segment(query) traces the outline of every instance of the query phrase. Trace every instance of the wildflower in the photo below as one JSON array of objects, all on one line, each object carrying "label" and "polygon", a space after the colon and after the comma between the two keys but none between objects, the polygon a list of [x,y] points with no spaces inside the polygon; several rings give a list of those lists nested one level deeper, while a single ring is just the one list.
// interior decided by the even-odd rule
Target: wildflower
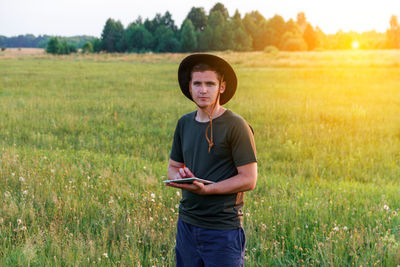
[{"label": "wildflower", "polygon": [[103,253],[103,256],[106,258],[108,258],[108,254],[107,253]]},{"label": "wildflower", "polygon": [[347,226],[344,226],[343,229],[345,231],[349,230],[348,229]]},{"label": "wildflower", "polygon": [[19,226],[22,222],[22,220],[21,219],[17,219],[17,223]]},{"label": "wildflower", "polygon": [[56,171],[53,169],[51,169],[51,173],[54,173]]},{"label": "wildflower", "polygon": [[21,182],[25,182],[25,179],[23,177],[19,177],[19,181]]},{"label": "wildflower", "polygon": [[153,219],[151,216],[149,219],[152,223]]},{"label": "wildflower", "polygon": [[384,210],[388,211],[389,210],[389,206],[385,204],[384,206]]},{"label": "wildflower", "polygon": [[176,194],[179,198],[180,194],[180,191],[176,191]]},{"label": "wildflower", "polygon": [[12,176],[15,176],[15,173],[11,173]]},{"label": "wildflower", "polygon": [[148,168],[145,166],[143,166],[143,169],[146,170]]},{"label": "wildflower", "polygon": [[28,190],[24,190],[22,193],[23,195],[27,195],[28,194]]},{"label": "wildflower", "polygon": [[176,208],[178,209],[179,208],[179,204],[176,204],[175,207]]},{"label": "wildflower", "polygon": [[155,198],[155,194],[153,193],[151,193],[151,198],[155,199],[153,198]]},{"label": "wildflower", "polygon": [[336,232],[339,231],[339,227],[335,226],[337,227],[335,227],[332,229]]}]

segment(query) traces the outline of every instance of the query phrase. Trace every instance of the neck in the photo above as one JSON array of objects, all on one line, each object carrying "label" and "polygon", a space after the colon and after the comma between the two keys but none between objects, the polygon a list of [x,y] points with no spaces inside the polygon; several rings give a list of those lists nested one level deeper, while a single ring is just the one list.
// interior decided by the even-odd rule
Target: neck
[{"label": "neck", "polygon": [[[209,121],[209,114],[210,114],[212,110],[212,105],[210,108],[210,106],[204,109],[197,107],[197,109],[196,120],[200,122],[205,122]],[[213,113],[211,114],[211,118],[214,119],[220,116],[224,113],[226,109],[218,104],[215,108]],[[208,111],[208,115],[207,113]]]}]

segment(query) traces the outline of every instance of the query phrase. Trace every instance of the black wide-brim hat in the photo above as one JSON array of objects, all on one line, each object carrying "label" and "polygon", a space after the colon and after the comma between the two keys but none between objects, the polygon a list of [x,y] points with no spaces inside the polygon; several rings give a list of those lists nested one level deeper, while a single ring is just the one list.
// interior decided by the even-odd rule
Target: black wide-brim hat
[{"label": "black wide-brim hat", "polygon": [[216,69],[223,76],[226,83],[226,87],[224,93],[220,95],[220,106],[226,103],[232,98],[236,91],[237,85],[237,78],[235,72],[229,63],[223,59],[217,56],[210,54],[199,53],[190,55],[183,59],[179,67],[178,72],[178,79],[181,90],[184,95],[188,98],[193,101],[193,100],[189,91],[189,85],[191,77],[191,71],[194,66],[201,63],[206,64]]}]

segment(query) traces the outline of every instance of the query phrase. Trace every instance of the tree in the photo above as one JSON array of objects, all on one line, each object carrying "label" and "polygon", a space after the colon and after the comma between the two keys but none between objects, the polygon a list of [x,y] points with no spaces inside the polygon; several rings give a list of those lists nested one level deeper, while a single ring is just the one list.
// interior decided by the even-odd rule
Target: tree
[{"label": "tree", "polygon": [[96,52],[97,53],[101,51],[102,49],[102,44],[100,39],[98,38],[96,38],[91,41],[93,48],[93,52]]},{"label": "tree", "polygon": [[46,48],[46,52],[49,53],[54,54],[58,54],[59,46],[59,39],[56,37],[52,37],[48,42]]},{"label": "tree", "polygon": [[309,50],[314,50],[317,45],[318,39],[317,33],[309,23],[307,23],[307,25],[304,31],[303,36],[304,41],[307,43],[308,49]]},{"label": "tree", "polygon": [[259,51],[263,50],[266,45],[268,44],[269,34],[267,27],[267,22],[265,18],[257,11],[254,11],[250,13],[246,13],[242,21],[248,35],[251,36],[252,42],[252,48],[257,51]]},{"label": "tree", "polygon": [[247,33],[245,28],[242,22],[241,16],[238,10],[236,10],[234,15],[231,20],[232,34],[233,32],[232,41],[232,49],[236,51],[246,51],[251,50],[252,46],[252,41],[251,37]]},{"label": "tree", "polygon": [[282,38],[284,34],[286,31],[286,24],[283,18],[284,17],[278,16],[280,15],[275,15],[275,16],[268,20],[266,28],[267,28],[267,33],[266,35],[267,37],[264,44],[263,48],[268,45],[272,45],[276,47],[280,47],[280,45],[282,42]]},{"label": "tree", "polygon": [[165,27],[158,27],[154,35],[154,39],[155,41],[154,43],[156,52],[178,52],[180,48],[179,45],[180,47],[179,41],[175,38],[173,30]]},{"label": "tree", "polygon": [[[192,7],[186,18],[187,19],[191,21],[196,31],[197,30],[204,30],[207,24],[207,16],[204,10],[204,8],[198,8]],[[182,26],[183,28],[183,23]]]},{"label": "tree", "polygon": [[219,51],[224,50],[229,48],[227,47],[231,44],[232,40],[232,35],[231,30],[228,26],[227,28],[227,22],[223,15],[219,10],[214,10],[216,11],[211,12],[208,19],[208,25],[212,31],[212,37],[210,40],[210,49]]},{"label": "tree", "polygon": [[214,5],[211,9],[209,14],[211,15],[214,12],[220,12],[223,17],[225,20],[229,18],[229,13],[225,6],[221,3],[218,3]]},{"label": "tree", "polygon": [[303,33],[307,25],[307,22],[306,17],[304,12],[299,12],[297,15],[297,20],[296,22],[300,28],[300,29]]},{"label": "tree", "polygon": [[213,31],[210,25],[207,25],[204,30],[197,33],[198,45],[198,50],[201,51],[207,51],[211,50],[211,43],[213,36]]},{"label": "tree", "polygon": [[93,53],[93,46],[91,42],[87,42],[83,45],[82,49],[82,53]]},{"label": "tree", "polygon": [[106,22],[106,23],[103,29],[102,36],[101,34],[102,49],[108,52],[121,52],[122,49],[121,44],[121,40],[123,35],[124,29],[122,23],[119,21],[114,21],[113,19],[109,18]]},{"label": "tree", "polygon": [[153,38],[152,34],[142,25],[138,25],[131,23],[125,31],[123,39],[126,47],[127,51],[132,52],[141,52],[146,51],[151,49]]},{"label": "tree", "polygon": [[306,51],[307,49],[307,45],[303,38],[301,36],[297,35],[292,32],[286,32],[282,37],[281,45],[281,49],[285,51]]},{"label": "tree", "polygon": [[197,37],[195,31],[195,29],[191,21],[192,20],[186,19],[183,24],[181,31],[181,37],[180,42],[182,51],[187,52],[191,52],[196,50],[197,46]]},{"label": "tree", "polygon": [[388,29],[386,33],[387,37],[387,47],[390,48],[400,48],[400,26],[398,22],[397,16],[393,15],[392,15],[390,19],[390,28]]}]

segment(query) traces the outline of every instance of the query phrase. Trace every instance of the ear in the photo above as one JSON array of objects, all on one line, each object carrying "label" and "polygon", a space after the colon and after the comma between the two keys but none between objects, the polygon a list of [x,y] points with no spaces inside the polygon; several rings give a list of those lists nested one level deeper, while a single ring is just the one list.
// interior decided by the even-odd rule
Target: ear
[{"label": "ear", "polygon": [[220,92],[221,94],[224,93],[224,92],[226,88],[226,82],[224,81],[221,82]]}]

